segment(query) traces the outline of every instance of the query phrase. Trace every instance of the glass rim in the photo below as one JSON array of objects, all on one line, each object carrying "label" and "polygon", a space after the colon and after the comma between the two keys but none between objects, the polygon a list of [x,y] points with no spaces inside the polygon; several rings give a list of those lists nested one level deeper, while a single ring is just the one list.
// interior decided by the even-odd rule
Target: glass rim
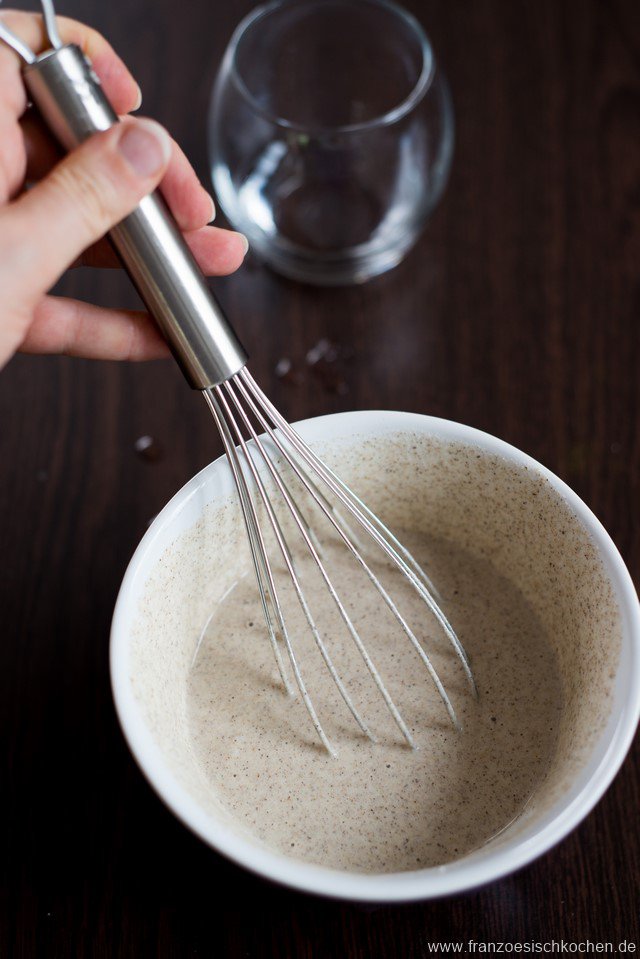
[{"label": "glass rim", "polygon": [[[229,59],[229,72],[240,94],[257,114],[275,126],[300,133],[350,134],[391,125],[410,113],[430,88],[435,72],[435,60],[430,42],[423,28],[415,16],[392,0],[360,0],[387,10],[403,20],[417,38],[422,55],[422,66],[420,73],[409,94],[394,107],[384,113],[367,120],[355,123],[316,127],[295,122],[271,113],[262,106],[248,88],[238,68],[236,58],[239,45],[243,37],[256,21],[293,2],[293,0],[270,0],[249,12],[236,27],[228,44],[225,59]],[[319,0],[304,0],[308,3],[317,3]]]}]

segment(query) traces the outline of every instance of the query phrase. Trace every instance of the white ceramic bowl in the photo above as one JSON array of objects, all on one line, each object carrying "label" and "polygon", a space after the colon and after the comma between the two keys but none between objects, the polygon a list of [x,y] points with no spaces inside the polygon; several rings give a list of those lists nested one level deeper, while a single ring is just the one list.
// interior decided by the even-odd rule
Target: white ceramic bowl
[{"label": "white ceramic bowl", "polygon": [[[616,547],[593,513],[563,482],[527,455],[491,436],[465,426],[432,417],[390,412],[360,412],[328,416],[296,424],[303,437],[330,458],[333,450],[353,465],[359,444],[397,442],[413,450],[414,484],[423,473],[431,496],[452,497],[471,512],[484,502],[481,522],[476,514],[477,537],[472,529],[471,543],[489,534],[481,528],[502,511],[523,510],[526,518],[510,531],[505,551],[522,548],[525,557],[551,550],[565,594],[571,590],[573,564],[592,554],[588,573],[600,579],[572,608],[588,638],[584,647],[576,646],[579,678],[573,684],[574,727],[565,735],[565,754],[558,759],[553,786],[542,801],[496,839],[465,858],[438,867],[400,873],[365,875],[338,871],[304,863],[269,849],[236,830],[228,816],[205,805],[189,766],[189,750],[179,712],[189,656],[177,626],[183,613],[179,590],[161,618],[172,617],[171,629],[147,616],[142,625],[140,611],[148,584],[176,539],[202,521],[217,504],[232,502],[232,480],[224,457],[214,462],[187,483],[158,515],[143,538],[125,574],[115,610],[111,636],[111,676],[117,712],[129,746],[148,780],[175,815],[213,848],[256,873],[301,890],[359,901],[407,901],[458,893],[496,879],[532,861],[568,834],[590,811],[610,785],[630,746],[640,713],[640,609],[634,586]],[[518,478],[513,496],[501,494],[492,505],[491,472],[452,473],[442,490],[434,489],[442,472],[429,473],[429,451],[451,446],[501,470],[512,471]],[[581,757],[578,749],[583,721],[593,707],[588,698],[609,681],[601,727],[590,737],[584,733]],[[598,596],[617,607],[619,637],[608,652],[606,636],[600,636]],[[570,549],[563,538],[545,539],[561,511],[576,534]],[[197,600],[207,585],[195,566],[192,574]],[[575,568],[576,596],[585,585],[585,566]],[[215,549],[216,532],[205,525],[206,541]],[[197,636],[192,629],[183,631],[195,643]],[[499,520],[491,535],[501,535]],[[509,553],[510,569],[518,566]]]}]

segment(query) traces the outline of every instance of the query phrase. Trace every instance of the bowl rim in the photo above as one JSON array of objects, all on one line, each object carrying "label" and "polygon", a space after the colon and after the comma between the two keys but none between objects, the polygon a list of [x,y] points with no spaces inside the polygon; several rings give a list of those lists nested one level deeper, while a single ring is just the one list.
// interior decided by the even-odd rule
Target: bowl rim
[{"label": "bowl rim", "polygon": [[136,762],[159,797],[184,824],[214,850],[260,876],[299,890],[340,899],[364,902],[406,902],[462,893],[496,880],[525,866],[565,838],[590,812],[613,781],[630,748],[640,716],[640,605],[632,579],[615,544],[593,512],[567,484],[528,454],[484,431],[445,419],[414,413],[369,410],[325,415],[292,424],[310,443],[361,434],[373,436],[416,429],[437,439],[473,445],[535,471],[549,481],[587,529],[605,565],[620,608],[623,644],[629,643],[631,655],[626,698],[621,707],[621,715],[603,755],[583,786],[537,833],[514,846],[498,846],[490,856],[475,861],[471,856],[444,865],[403,873],[365,874],[340,871],[296,860],[253,843],[204,812],[173,775],[144,720],[134,696],[128,670],[129,626],[135,617],[134,592],[137,579],[157,538],[169,529],[187,502],[226,466],[224,455],[207,465],[178,490],[149,526],[128,564],[115,605],[110,638],[110,669],[112,690],[119,723]]}]

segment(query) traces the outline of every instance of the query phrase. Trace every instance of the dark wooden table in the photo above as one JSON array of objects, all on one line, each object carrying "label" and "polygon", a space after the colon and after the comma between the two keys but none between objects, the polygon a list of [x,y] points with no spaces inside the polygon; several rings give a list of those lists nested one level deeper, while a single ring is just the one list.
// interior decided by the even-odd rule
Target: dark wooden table
[{"label": "dark wooden table", "polygon": [[[221,859],[173,819],[149,788],[126,749],[114,715],[108,677],[108,636],[112,608],[128,559],[151,518],[188,478],[221,451],[205,408],[170,362],[137,366],[18,356],[0,376],[0,550],[2,791],[7,849],[0,957],[328,957],[426,957],[434,941],[570,941],[639,942],[639,752],[637,747],[596,811],[559,847],[517,874],[467,896],[410,906],[368,908],[307,897],[267,884]],[[472,424],[523,448],[565,479],[603,520],[638,581],[640,552],[637,517],[640,498],[640,19],[636,0],[456,0],[413,0],[407,4],[426,25],[451,82],[457,114],[456,155],[448,193],[416,249],[397,270],[361,288],[318,291],[275,278],[250,256],[241,273],[216,285],[252,354],[252,369],[290,419],[353,408],[391,408],[427,412]],[[232,28],[251,1],[61,0],[60,10],[95,24],[113,41],[143,86],[145,111],[168,125],[207,181],[205,118],[212,80]],[[305,351],[326,336],[356,351],[345,371],[346,393],[314,375],[291,387],[273,374],[283,355],[303,366]],[[105,303],[134,303],[125,277],[79,270],[62,282],[63,291]],[[154,437],[161,456],[143,460],[133,446],[142,434]]]}]

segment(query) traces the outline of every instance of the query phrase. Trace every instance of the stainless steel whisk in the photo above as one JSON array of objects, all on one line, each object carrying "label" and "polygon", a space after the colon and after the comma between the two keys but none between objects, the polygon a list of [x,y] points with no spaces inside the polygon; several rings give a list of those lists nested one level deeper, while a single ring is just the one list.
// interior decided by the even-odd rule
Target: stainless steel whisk
[{"label": "stainless steel whisk", "polygon": [[[332,505],[331,496],[395,569],[404,575],[440,626],[459,660],[475,696],[475,684],[466,653],[436,599],[435,589],[416,561],[396,537],[299,436],[260,389],[246,366],[248,357],[211,292],[159,192],[144,198],[134,212],[110,232],[110,238],[147,308],[159,326],[192,388],[202,391],[221,436],[237,489],[269,637],[285,689],[294,692],[285,668],[282,647],[318,737],[329,752],[335,754],[310,697],[289,635],[260,513],[264,515],[318,649],[346,705],[362,732],[375,742],[375,737],[357,710],[335,666],[309,607],[274,502],[274,489],[281,509],[284,505],[314,563],[347,630],[406,742],[415,749],[414,739],[384,683],[331,578],[317,538],[301,512],[281,463],[297,480],[366,575],[425,666],[454,725],[459,728],[456,713],[430,658],[368,561],[347,519]],[[22,58],[24,81],[31,99],[62,146],[69,150],[96,132],[119,122],[90,64],[78,46],[61,42],[51,0],[40,0],[50,48],[38,55],[0,21],[0,38]]]}]

